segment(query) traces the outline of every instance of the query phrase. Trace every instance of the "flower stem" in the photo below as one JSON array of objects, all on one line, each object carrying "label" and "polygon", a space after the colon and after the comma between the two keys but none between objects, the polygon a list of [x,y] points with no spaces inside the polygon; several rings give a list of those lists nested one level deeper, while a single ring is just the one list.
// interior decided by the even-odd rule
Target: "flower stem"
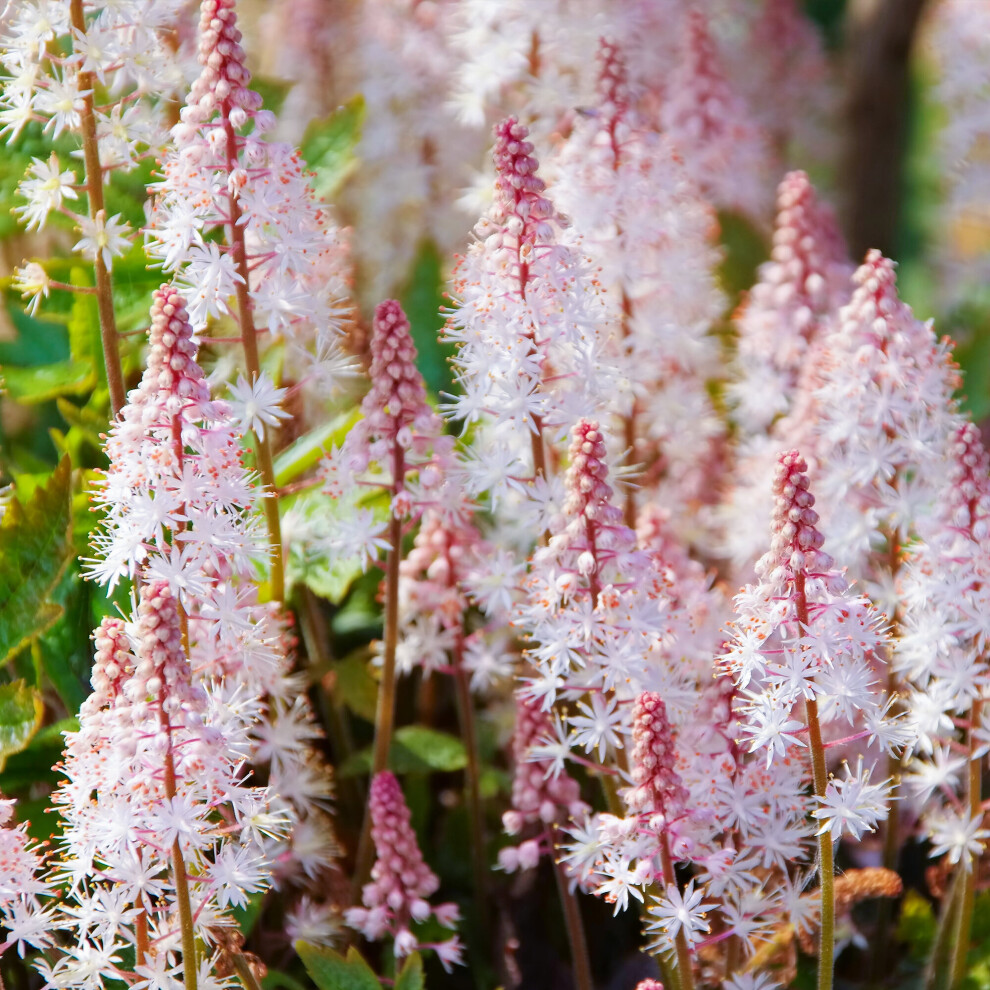
[{"label": "flower stem", "polygon": [[[402,530],[400,517],[393,511],[389,521],[388,539],[390,547],[386,561],[384,641],[382,664],[382,676],[378,691],[372,764],[372,777],[386,769],[394,725],[396,692],[396,674],[395,665],[399,619],[399,586]],[[370,873],[373,856],[370,809],[366,808],[356,856],[353,892],[356,904],[362,887]],[[404,451],[396,441],[393,450],[393,495],[400,490],[405,473]]]},{"label": "flower stem", "polygon": [[[198,970],[194,926],[187,872],[179,840],[176,837],[171,849],[172,868],[181,932],[184,984],[185,990],[198,990]],[[169,749],[165,757],[165,772],[164,779],[166,795],[170,801],[176,797],[176,779],[174,759],[171,749],[171,730],[167,716],[162,712],[169,741]]]},{"label": "flower stem", "polygon": [[[834,937],[834,855],[831,831],[825,830],[818,836],[820,868],[821,906],[818,990],[831,990],[833,977]],[[820,801],[824,799],[827,786],[827,776],[824,750],[816,700],[807,698],[805,702],[809,733],[809,741],[811,750],[815,792]]]},{"label": "flower stem", "polygon": [[261,985],[255,976],[248,961],[243,952],[234,952],[231,956],[231,962],[245,990],[262,990]]},{"label": "flower stem", "polygon": [[[102,251],[97,250],[94,265],[101,338],[112,412],[115,417],[127,400],[119,349],[119,342],[113,305],[112,285],[110,273],[103,260]],[[82,97],[81,125],[89,216],[95,222],[104,211],[103,181],[92,92],[94,80],[91,72],[79,72],[78,89],[89,93]],[[86,26],[82,0],[70,0],[70,17],[73,28],[81,34],[85,34]]]},{"label": "flower stem", "polygon": [[458,635],[455,650],[454,677],[462,735],[466,750],[465,787],[472,841],[472,858],[475,888],[474,898],[479,907],[479,923],[482,932],[488,932],[490,927],[488,889],[488,872],[485,854],[484,827],[480,789],[480,762],[478,750],[478,740],[473,703],[467,674],[463,662],[463,628]]},{"label": "flower stem", "polygon": [[[952,940],[952,952],[949,987],[954,989],[960,986],[966,975],[967,962],[975,900],[976,866],[975,861],[961,876],[962,887]],[[969,721],[968,736],[969,755],[966,788],[970,817],[974,818],[982,814],[981,769],[982,759],[977,753],[980,743],[975,732],[980,723],[983,699],[977,698],[972,703]]]},{"label": "flower stem", "polygon": [[[584,928],[576,893],[570,889],[565,867],[554,859],[553,869],[564,914],[564,918],[574,969],[574,983],[577,990],[593,990],[592,972]],[[556,846],[556,827],[553,831],[554,846]]]},{"label": "flower stem", "polygon": [[[827,829],[818,834],[820,886],[821,890],[819,963],[817,984],[818,990],[831,990],[833,984],[835,891],[834,886],[834,853],[831,832]],[[816,698],[805,699],[815,796],[823,802],[827,788],[827,772],[825,754]],[[802,635],[809,629],[809,616],[805,586],[805,575],[799,572],[795,577],[795,599],[798,622]]]},{"label": "flower stem", "polygon": [[[232,250],[235,268],[239,278],[236,283],[236,295],[239,321],[246,364],[252,384],[261,374],[256,329],[253,318],[244,224],[237,198],[231,193],[229,200],[229,221],[227,225],[227,238]],[[267,496],[263,501],[270,549],[271,571],[271,598],[282,604],[285,599],[285,580],[278,497],[270,439],[267,430],[257,437],[257,458],[259,471]],[[226,141],[226,166],[229,175],[237,166],[237,136],[230,119],[230,103],[225,100],[222,105],[222,118]]]},{"label": "flower stem", "polygon": [[[694,990],[693,970],[690,953],[682,927],[676,936],[675,944],[677,963],[675,972],[676,990]],[[661,857],[661,862],[665,884],[676,884],[676,878],[667,834],[663,833],[660,849]]]}]

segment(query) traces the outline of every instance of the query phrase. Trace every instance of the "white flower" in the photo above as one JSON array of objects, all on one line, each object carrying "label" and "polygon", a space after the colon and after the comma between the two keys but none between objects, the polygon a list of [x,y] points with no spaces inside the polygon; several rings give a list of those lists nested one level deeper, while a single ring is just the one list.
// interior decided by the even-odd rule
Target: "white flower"
[{"label": "white flower", "polygon": [[13,288],[18,291],[27,304],[27,310],[32,316],[37,313],[41,299],[48,297],[50,289],[50,280],[44,268],[38,262],[30,262],[23,267],[15,269],[13,280]]},{"label": "white flower", "polygon": [[888,814],[887,804],[891,781],[887,780],[880,784],[871,785],[869,781],[871,770],[864,771],[861,757],[855,774],[846,766],[847,776],[846,780],[831,780],[827,786],[826,793],[821,800],[821,806],[811,814],[822,822],[818,835],[831,831],[833,841],[838,841],[844,829],[858,841],[865,831],[875,832],[877,821],[886,819]]},{"label": "white flower", "polygon": [[717,905],[702,902],[703,891],[694,889],[693,877],[682,894],[675,884],[669,884],[663,896],[654,901],[648,911],[652,920],[646,927],[647,933],[656,934],[656,939],[647,947],[669,955],[674,953],[677,936],[683,932],[689,948],[699,941],[698,934],[710,932],[710,926],[706,920],[706,912]]},{"label": "white flower", "polygon": [[126,222],[122,221],[119,213],[107,219],[104,211],[99,211],[95,219],[79,217],[79,228],[83,236],[72,248],[82,253],[87,259],[95,261],[99,255],[107,269],[111,268],[113,257],[123,255],[130,245],[128,238],[131,228]]},{"label": "white flower", "polygon": [[229,391],[233,397],[230,401],[231,411],[240,432],[245,433],[249,430],[253,430],[260,440],[264,437],[266,425],[276,427],[280,425],[280,420],[291,418],[291,414],[281,408],[281,402],[288,390],[276,387],[264,371],[257,378],[248,383],[240,374],[236,385],[229,385]]},{"label": "white flower", "polygon": [[25,221],[27,230],[39,229],[43,227],[50,212],[61,207],[63,198],[77,199],[78,195],[73,186],[78,179],[72,170],[60,171],[60,164],[54,151],[47,162],[37,158],[33,159],[27,176],[19,185],[19,193],[28,201],[27,205],[16,207],[15,211]]},{"label": "white flower", "polygon": [[990,830],[982,828],[983,814],[979,813],[971,818],[963,815],[945,811],[931,820],[929,830],[933,846],[930,854],[933,859],[947,853],[950,865],[960,863],[964,871],[969,871],[972,867],[973,858],[981,855],[985,848],[984,839],[990,837]]}]

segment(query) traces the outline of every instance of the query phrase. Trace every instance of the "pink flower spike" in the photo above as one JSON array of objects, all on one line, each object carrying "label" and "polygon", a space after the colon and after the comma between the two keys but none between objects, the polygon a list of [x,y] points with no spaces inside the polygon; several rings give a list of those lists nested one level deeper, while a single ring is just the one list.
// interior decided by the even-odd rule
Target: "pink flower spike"
[{"label": "pink flower spike", "polygon": [[378,439],[408,447],[412,440],[412,430],[438,432],[438,420],[427,403],[424,383],[416,364],[417,352],[411,336],[410,325],[399,303],[393,300],[387,300],[378,305],[375,312],[371,343],[371,389],[362,402],[364,419],[361,431],[367,443]]},{"label": "pink flower spike", "polygon": [[757,570],[761,577],[774,586],[795,580],[795,576],[828,572],[833,566],[833,559],[821,549],[825,539],[817,528],[819,516],[814,510],[815,499],[809,489],[807,463],[797,450],[791,450],[780,455],[773,485],[775,500],[772,528],[771,550],[757,563]]},{"label": "pink flower spike", "polygon": [[664,702],[659,693],[651,690],[640,694],[635,701],[632,714],[634,747],[632,777],[638,788],[633,793],[635,804],[648,814],[661,813],[668,822],[682,814],[688,794],[674,766],[676,759],[672,729]]},{"label": "pink flower spike", "polygon": [[[390,771],[383,771],[372,779],[369,801],[372,837],[377,855],[370,882],[363,887],[362,900],[367,910],[355,908],[347,912],[347,924],[360,931],[368,940],[378,940],[385,934],[393,935],[395,957],[400,958],[419,948],[434,947],[419,944],[409,927],[411,923],[422,922],[432,917],[446,927],[453,927],[458,915],[455,905],[445,904],[434,909],[427,901],[439,885],[439,880],[423,860],[410,820],[410,813],[396,777]],[[455,953],[446,951],[446,964],[459,961]]]}]

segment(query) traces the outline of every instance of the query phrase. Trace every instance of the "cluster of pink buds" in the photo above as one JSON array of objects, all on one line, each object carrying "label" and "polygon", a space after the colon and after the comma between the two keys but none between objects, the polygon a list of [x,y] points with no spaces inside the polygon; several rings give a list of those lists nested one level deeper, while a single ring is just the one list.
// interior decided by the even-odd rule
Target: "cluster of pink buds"
[{"label": "cluster of pink buds", "polygon": [[370,882],[363,887],[362,898],[364,906],[349,909],[346,914],[347,924],[361,932],[368,940],[378,940],[387,934],[393,937],[395,956],[400,959],[421,948],[434,948],[446,969],[461,962],[462,947],[457,936],[440,943],[420,943],[410,927],[432,917],[444,927],[453,929],[460,917],[456,905],[449,903],[433,906],[427,901],[438,889],[439,880],[425,863],[410,823],[410,813],[398,782],[392,773],[385,771],[373,777],[369,801],[372,835],[377,855]]},{"label": "cluster of pink buds", "polygon": [[554,723],[550,715],[524,693],[516,692],[516,722],[512,746],[515,769],[512,791],[512,808],[503,814],[503,826],[509,835],[518,835],[533,825],[542,829],[537,836],[526,839],[517,847],[506,847],[499,853],[499,865],[506,871],[535,867],[541,854],[552,852],[551,826],[562,823],[573,817],[584,817],[588,808],[581,799],[578,784],[562,770],[562,766],[540,757],[540,746],[554,736]]}]

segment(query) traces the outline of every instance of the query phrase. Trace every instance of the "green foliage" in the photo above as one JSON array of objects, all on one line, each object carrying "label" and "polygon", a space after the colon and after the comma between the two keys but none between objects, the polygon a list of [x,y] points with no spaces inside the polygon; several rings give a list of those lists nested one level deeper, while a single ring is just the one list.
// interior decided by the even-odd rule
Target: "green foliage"
[{"label": "green foliage", "polygon": [[2,771],[9,757],[24,750],[40,727],[44,711],[44,707],[40,694],[21,679],[8,684],[0,685],[0,771]]},{"label": "green foliage", "polygon": [[63,755],[64,747],[63,733],[77,731],[79,727],[77,717],[61,720],[38,730],[24,749],[8,758],[0,776],[0,793],[7,795],[28,789],[49,780],[54,787],[55,775],[53,767]]},{"label": "green foliage", "polygon": [[66,395],[78,395],[91,390],[96,383],[92,364],[70,360],[48,364],[25,367],[7,366],[3,375],[6,389],[11,398],[26,404],[35,404]]},{"label": "green foliage", "polygon": [[0,524],[0,662],[6,662],[27,643],[50,627],[62,612],[61,606],[50,601],[50,595],[72,555],[70,490],[71,472],[68,459],[64,457],[47,484],[37,489],[25,506],[15,498],[11,500]]},{"label": "green foliage", "polygon": [[424,990],[424,981],[422,960],[418,953],[412,953],[406,960],[395,981],[395,990]]},{"label": "green foliage", "polygon": [[[415,773],[448,772],[464,769],[467,762],[466,750],[462,741],[453,735],[423,726],[409,725],[396,730],[389,752],[388,767],[396,773]],[[369,773],[372,766],[372,748],[368,747],[347,759],[337,772],[340,777],[346,777]]]},{"label": "green foliage", "polygon": [[717,214],[720,230],[720,240],[725,252],[719,271],[719,278],[722,286],[734,302],[739,295],[750,288],[755,283],[758,266],[768,257],[767,245],[764,237],[747,218],[733,212],[721,211]]},{"label": "green foliage", "polygon": [[360,417],[360,409],[356,407],[319,425],[296,440],[277,455],[274,460],[275,482],[278,487],[283,487],[315,467],[322,458],[329,447],[340,445],[350,430]]},{"label": "green foliage", "polygon": [[410,323],[411,333],[418,352],[417,365],[429,389],[435,393],[452,391],[454,385],[449,360],[454,352],[454,346],[440,342],[439,335],[442,321],[439,314],[444,302],[443,286],[444,276],[441,256],[435,244],[428,240],[421,244],[413,263],[407,285],[400,295],[400,301]]},{"label": "green foliage", "polygon": [[368,964],[353,946],[348,949],[346,958],[332,949],[318,947],[302,941],[296,941],[295,948],[307,971],[320,990],[381,990],[382,985]]},{"label": "green foliage", "polygon": [[375,722],[377,691],[377,684],[370,672],[366,656],[367,651],[363,650],[333,664],[333,671],[335,676],[334,695],[355,714],[371,723]]},{"label": "green foliage", "polygon": [[903,898],[897,932],[897,939],[905,945],[911,958],[919,962],[924,961],[930,953],[935,938],[936,926],[936,919],[930,902],[915,890],[907,890]]},{"label": "green foliage", "polygon": [[357,162],[355,150],[360,139],[365,113],[365,103],[360,93],[341,106],[328,117],[311,123],[307,129],[300,147],[301,154],[313,172],[313,189],[318,198],[328,200],[332,198],[356,166]]}]

